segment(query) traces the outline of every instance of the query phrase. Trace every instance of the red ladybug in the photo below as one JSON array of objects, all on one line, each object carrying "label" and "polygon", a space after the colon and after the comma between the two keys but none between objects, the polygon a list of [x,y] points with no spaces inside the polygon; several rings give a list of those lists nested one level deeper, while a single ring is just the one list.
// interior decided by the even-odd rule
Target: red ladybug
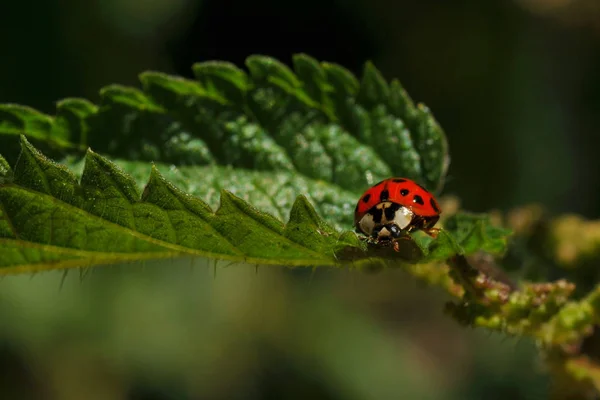
[{"label": "red ladybug", "polygon": [[395,239],[408,232],[421,230],[435,238],[439,230],[433,227],[438,221],[441,210],[436,200],[432,194],[414,181],[404,178],[389,178],[374,185],[363,194],[357,204],[354,216],[356,231],[376,239],[380,242]]}]

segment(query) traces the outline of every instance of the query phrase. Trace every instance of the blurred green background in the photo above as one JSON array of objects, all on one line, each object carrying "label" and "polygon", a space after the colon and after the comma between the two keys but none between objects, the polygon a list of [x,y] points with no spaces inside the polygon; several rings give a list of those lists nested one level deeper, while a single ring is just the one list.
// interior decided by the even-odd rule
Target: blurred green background
[{"label": "blurred green background", "polygon": [[[429,105],[448,135],[452,160],[445,193],[459,195],[464,207],[472,211],[504,210],[530,202],[540,202],[553,212],[577,212],[594,219],[600,215],[600,183],[597,130],[600,120],[600,8],[596,0],[422,0],[351,0],[258,1],[226,0],[46,0],[31,2],[4,1],[0,15],[0,101],[26,104],[52,114],[56,99],[79,96],[97,100],[100,87],[112,83],[137,85],[137,74],[148,68],[191,77],[191,63],[213,59],[229,60],[240,65],[249,54],[267,54],[289,64],[292,53],[305,52],[321,60],[340,63],[358,74],[367,58],[373,60],[387,78],[398,77],[412,97]],[[352,399],[546,399],[549,381],[531,343],[462,328],[441,313],[445,296],[435,289],[421,287],[403,271],[386,271],[372,275],[351,271],[327,270],[310,271],[240,266],[212,269],[202,259],[99,268],[82,278],[72,271],[61,286],[62,272],[4,278],[0,283],[0,399]]]}]

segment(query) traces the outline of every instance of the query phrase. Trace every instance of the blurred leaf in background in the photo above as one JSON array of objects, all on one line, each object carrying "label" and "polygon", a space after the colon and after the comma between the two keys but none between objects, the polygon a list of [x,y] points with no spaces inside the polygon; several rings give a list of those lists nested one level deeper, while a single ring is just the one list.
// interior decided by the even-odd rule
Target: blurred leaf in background
[{"label": "blurred leaf in background", "polygon": [[4,393],[20,386],[14,383],[32,380],[29,390],[62,399],[132,398],[189,399],[203,398],[278,399],[359,399],[416,398],[425,399],[508,398],[544,398],[546,380],[537,373],[531,344],[465,330],[440,314],[441,294],[416,287],[405,272],[392,270],[374,276],[320,270],[311,282],[305,273],[289,273],[278,268],[260,268],[257,273],[244,265],[218,269],[215,280],[212,268],[184,261],[114,269],[97,269],[82,281],[74,274],[69,275],[60,289],[61,273],[16,277],[0,282],[0,316],[3,322],[2,339],[18,360],[30,366],[15,380],[3,383]]}]

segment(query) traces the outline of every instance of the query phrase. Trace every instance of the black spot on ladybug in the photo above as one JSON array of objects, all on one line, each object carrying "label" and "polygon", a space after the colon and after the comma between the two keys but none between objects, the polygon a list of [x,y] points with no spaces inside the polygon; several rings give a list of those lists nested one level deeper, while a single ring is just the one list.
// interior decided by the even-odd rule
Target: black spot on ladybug
[{"label": "black spot on ladybug", "polygon": [[402,189],[401,188],[400,193],[403,196],[407,196],[409,194],[409,190],[407,189]]},{"label": "black spot on ladybug", "polygon": [[398,183],[406,182],[406,179],[396,178],[392,180],[392,182],[397,183]]},{"label": "black spot on ladybug", "polygon": [[413,202],[418,204],[420,205],[424,205],[424,203],[423,198],[419,195],[415,195],[413,198]]},{"label": "black spot on ladybug", "polygon": [[371,195],[370,194],[366,194],[362,199],[362,200],[364,203],[368,203],[371,197]]},{"label": "black spot on ladybug", "polygon": [[396,213],[399,210],[400,206],[400,205],[396,203],[391,203],[393,204],[389,207],[384,209],[385,217],[387,221],[393,221]]},{"label": "black spot on ladybug", "polygon": [[380,200],[381,202],[385,201],[389,199],[389,191],[386,189],[384,189],[380,194]]},{"label": "black spot on ladybug", "polygon": [[373,207],[369,212],[372,214],[374,223],[378,224],[381,223],[382,218],[383,214],[383,211],[384,210]]},{"label": "black spot on ladybug", "polygon": [[430,198],[430,204],[432,208],[433,208],[436,213],[440,213],[440,210],[438,206],[433,198],[434,197]]}]

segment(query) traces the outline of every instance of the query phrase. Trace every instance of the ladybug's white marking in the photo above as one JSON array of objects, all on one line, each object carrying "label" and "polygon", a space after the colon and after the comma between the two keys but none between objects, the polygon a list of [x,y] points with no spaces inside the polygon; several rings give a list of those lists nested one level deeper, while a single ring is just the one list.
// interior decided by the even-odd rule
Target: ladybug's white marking
[{"label": "ladybug's white marking", "polygon": [[[384,225],[394,224],[401,230],[403,230],[409,226],[415,214],[409,209],[403,206],[400,207],[394,214],[392,219],[386,219],[386,209],[392,207],[394,203],[387,201],[389,202],[383,202],[376,205],[376,209],[381,210],[381,221],[375,222],[373,213],[366,213],[361,219],[358,224],[362,232],[370,236],[375,228]],[[389,236],[390,234],[389,229],[383,227],[378,236]]]},{"label": "ladybug's white marking", "polygon": [[369,236],[371,235],[375,226],[375,223],[373,219],[373,215],[369,213],[366,213],[361,219],[358,224],[362,232]]},{"label": "ladybug's white marking", "polygon": [[414,214],[411,210],[407,208],[402,206],[396,212],[392,221],[389,221],[394,223],[402,230],[409,226],[414,216]]}]

